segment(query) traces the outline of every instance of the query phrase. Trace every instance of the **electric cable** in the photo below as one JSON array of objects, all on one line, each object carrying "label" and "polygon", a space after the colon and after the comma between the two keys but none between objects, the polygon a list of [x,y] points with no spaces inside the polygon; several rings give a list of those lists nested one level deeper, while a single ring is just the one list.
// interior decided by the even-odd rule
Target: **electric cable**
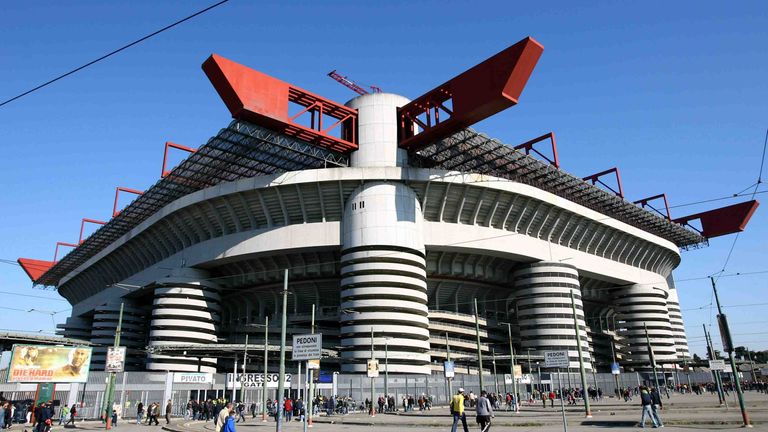
[{"label": "electric cable", "polygon": [[0,107],[21,98],[82,70],[114,55],[129,48],[155,36],[206,12],[219,6],[230,0],[222,0],[197,12],[173,23],[125,45],[83,65],[69,71],[56,77],[33,88],[15,96],[0,103]]}]

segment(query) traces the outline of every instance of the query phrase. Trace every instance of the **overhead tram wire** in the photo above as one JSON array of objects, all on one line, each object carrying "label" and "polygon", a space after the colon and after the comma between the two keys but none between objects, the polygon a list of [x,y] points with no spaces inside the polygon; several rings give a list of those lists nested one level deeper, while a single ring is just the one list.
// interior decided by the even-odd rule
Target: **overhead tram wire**
[{"label": "overhead tram wire", "polygon": [[179,20],[156,31],[127,44],[85,64],[69,71],[50,80],[22,93],[15,96],[0,103],[0,107],[10,103],[45,87],[97,63],[125,50],[172,28],[202,14],[223,4],[230,0],[222,0],[180,20]]}]

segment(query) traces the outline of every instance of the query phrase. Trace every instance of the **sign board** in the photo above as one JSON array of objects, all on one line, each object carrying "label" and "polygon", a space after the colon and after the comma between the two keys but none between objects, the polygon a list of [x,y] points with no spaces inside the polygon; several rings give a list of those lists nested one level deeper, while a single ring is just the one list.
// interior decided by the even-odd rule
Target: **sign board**
[{"label": "sign board", "polygon": [[379,364],[378,360],[374,359],[369,359],[367,362],[367,376],[371,378],[375,378],[379,376]]},{"label": "sign board", "polygon": [[709,368],[712,370],[724,370],[725,368],[725,364],[724,360],[709,360]]},{"label": "sign board", "polygon": [[213,384],[213,374],[209,373],[201,373],[195,372],[191,373],[187,373],[175,372],[173,378],[173,383],[204,384]]},{"label": "sign board", "polygon": [[307,369],[310,370],[319,370],[320,368],[320,359],[312,359],[307,361]]},{"label": "sign board", "polygon": [[517,378],[521,378],[522,376],[522,366],[520,365],[515,365],[514,368],[514,377]]},{"label": "sign board", "polygon": [[760,375],[763,376],[768,376],[768,368],[760,368],[759,371]]},{"label": "sign board", "polygon": [[548,368],[568,368],[570,364],[569,356],[567,349],[562,351],[544,351],[545,367]]},{"label": "sign board", "polygon": [[315,334],[293,335],[292,356],[292,361],[300,361],[316,359],[320,359],[322,356],[322,334]]},{"label": "sign board", "polygon": [[[249,388],[258,388],[264,385],[264,373],[238,373],[236,375],[234,384],[236,390],[242,387]],[[267,388],[278,388],[279,377],[279,373],[267,373]],[[286,373],[284,377],[284,387],[287,389],[291,388],[291,382],[292,374]],[[227,373],[226,387],[231,390],[233,383],[233,373]]]},{"label": "sign board", "polygon": [[724,365],[724,367],[723,372],[728,373],[733,373],[733,369],[732,369],[731,365],[727,364],[729,365]]},{"label": "sign board", "polygon": [[513,384],[513,379],[511,374],[504,374],[504,383],[509,385]]},{"label": "sign board", "polygon": [[124,371],[125,360],[126,356],[126,347],[109,347],[107,351],[105,369],[106,372],[110,372],[119,373]]},{"label": "sign board", "polygon": [[455,375],[455,363],[452,361],[445,361],[444,364],[444,372],[445,378],[453,378]]},{"label": "sign board", "polygon": [[620,375],[620,367],[619,363],[613,362],[611,365],[611,373],[614,375]]},{"label": "sign board", "polygon": [[524,384],[531,384],[533,380],[532,379],[532,375],[528,374],[523,374],[519,379],[519,383]]},{"label": "sign board", "polygon": [[40,382],[55,382],[59,383],[76,382],[87,382],[91,356],[91,347],[71,347],[36,345],[14,345],[12,349],[12,356],[9,369],[8,382],[27,382],[31,383]]}]

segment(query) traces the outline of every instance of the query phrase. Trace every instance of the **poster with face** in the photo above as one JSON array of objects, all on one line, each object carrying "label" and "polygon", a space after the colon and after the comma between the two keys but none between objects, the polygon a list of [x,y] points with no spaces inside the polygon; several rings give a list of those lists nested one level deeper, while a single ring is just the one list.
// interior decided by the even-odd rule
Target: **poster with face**
[{"label": "poster with face", "polygon": [[91,347],[70,347],[35,345],[14,345],[12,352],[8,382],[26,382],[30,383],[49,382],[57,382],[62,383],[87,381],[91,358]]}]

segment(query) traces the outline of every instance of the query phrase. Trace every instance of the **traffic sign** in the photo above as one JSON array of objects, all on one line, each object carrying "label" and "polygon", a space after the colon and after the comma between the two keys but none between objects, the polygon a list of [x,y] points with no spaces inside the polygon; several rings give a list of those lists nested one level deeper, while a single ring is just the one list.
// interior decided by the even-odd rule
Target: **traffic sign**
[{"label": "traffic sign", "polygon": [[545,367],[548,368],[568,368],[570,364],[569,356],[567,349],[562,351],[544,351]]},{"label": "traffic sign", "polygon": [[444,372],[445,378],[453,378],[455,375],[455,365],[453,361],[445,361],[444,364]]},{"label": "traffic sign", "polygon": [[375,378],[379,376],[379,364],[378,360],[374,359],[369,359],[367,362],[367,373],[368,377],[373,378]]},{"label": "traffic sign", "polygon": [[724,370],[725,368],[725,364],[724,360],[709,360],[709,368],[712,370]]},{"label": "traffic sign", "polygon": [[620,373],[620,367],[619,363],[613,362],[611,365],[611,373],[614,375],[619,375]]},{"label": "traffic sign", "polygon": [[293,335],[292,361],[299,361],[316,359],[320,359],[322,355],[322,334],[318,333],[317,334],[313,334]]},{"label": "traffic sign", "polygon": [[511,374],[504,374],[504,383],[507,384],[513,384],[513,379]]}]

